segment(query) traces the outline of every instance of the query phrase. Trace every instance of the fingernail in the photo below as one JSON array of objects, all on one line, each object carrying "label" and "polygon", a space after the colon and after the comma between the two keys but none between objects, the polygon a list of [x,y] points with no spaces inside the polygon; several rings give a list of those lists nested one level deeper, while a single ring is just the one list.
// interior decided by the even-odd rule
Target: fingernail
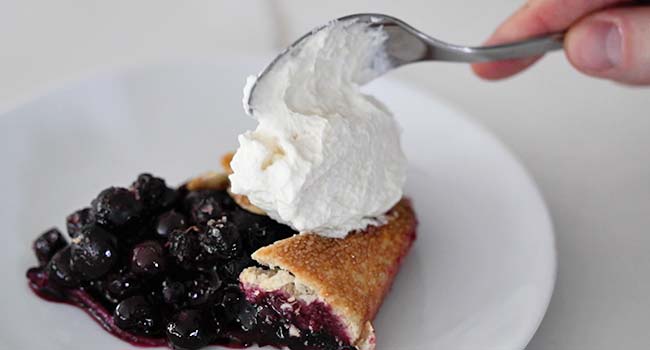
[{"label": "fingernail", "polygon": [[586,31],[579,40],[577,44],[578,60],[576,63],[586,69],[596,71],[602,71],[610,69],[620,64],[622,56],[622,44],[620,28],[612,22],[595,22],[587,28]]}]

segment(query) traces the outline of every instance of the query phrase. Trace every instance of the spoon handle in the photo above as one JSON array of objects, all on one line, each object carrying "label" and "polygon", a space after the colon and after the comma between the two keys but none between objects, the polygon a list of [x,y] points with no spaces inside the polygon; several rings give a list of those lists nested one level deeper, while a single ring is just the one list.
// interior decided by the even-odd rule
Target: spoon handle
[{"label": "spoon handle", "polygon": [[558,32],[514,42],[492,46],[468,47],[439,42],[431,43],[429,55],[428,59],[433,60],[464,62],[477,62],[494,61],[523,58],[537,56],[545,53],[549,51],[558,50],[563,48],[564,32]]}]

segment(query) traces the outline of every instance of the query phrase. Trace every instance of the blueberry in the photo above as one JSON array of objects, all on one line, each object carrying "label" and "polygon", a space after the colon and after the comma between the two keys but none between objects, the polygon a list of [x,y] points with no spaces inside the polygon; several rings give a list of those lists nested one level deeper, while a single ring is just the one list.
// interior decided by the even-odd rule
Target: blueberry
[{"label": "blueberry", "polygon": [[92,203],[92,213],[99,224],[112,228],[120,228],[137,221],[142,213],[143,207],[141,202],[136,197],[134,193],[124,188],[114,187],[110,187],[100,193]]},{"label": "blueberry", "polygon": [[187,194],[187,190],[184,186],[177,189],[167,188],[161,202],[161,208],[166,208],[166,209],[174,207],[177,204],[184,199]]},{"label": "blueberry", "polygon": [[183,310],[172,317],[166,328],[166,333],[169,341],[172,346],[177,349],[185,349],[190,350],[199,348],[209,344],[213,337],[208,321],[200,311],[196,310]]},{"label": "blueberry", "polygon": [[138,199],[150,210],[155,210],[160,207],[164,199],[168,189],[164,180],[147,173],[139,175],[135,182],[132,184],[132,188],[135,193],[137,199]]},{"label": "blueberry", "polygon": [[152,239],[156,238],[155,232],[153,230],[153,222],[143,223],[139,225],[130,225],[126,227],[119,229],[115,229],[111,230],[117,238],[119,236],[119,241],[125,245],[123,246],[131,246],[148,239]]},{"label": "blueberry", "polygon": [[114,319],[115,323],[119,328],[138,335],[154,335],[160,333],[162,322],[159,314],[156,308],[149,303],[143,296],[133,296],[121,301],[116,307],[114,311]]},{"label": "blueberry", "polygon": [[187,228],[187,221],[184,215],[176,211],[172,210],[161,215],[157,218],[156,225],[156,232],[159,236],[164,237],[168,237],[170,233],[174,230],[181,229],[181,230]]},{"label": "blueberry", "polygon": [[222,289],[219,296],[215,301],[212,311],[215,319],[227,324],[229,324],[236,320],[245,302],[244,296],[237,285],[228,285]]},{"label": "blueberry", "polygon": [[41,266],[46,264],[52,257],[55,253],[66,246],[67,246],[67,243],[58,229],[52,228],[39,236],[33,243],[32,247],[35,254]]},{"label": "blueberry", "polygon": [[337,349],[341,344],[334,338],[332,336],[322,332],[313,332],[315,333],[308,334],[305,339],[304,344],[306,348],[325,349]]},{"label": "blueberry", "polygon": [[209,303],[216,297],[218,289],[221,285],[221,280],[217,274],[213,272],[214,273],[200,274],[195,278],[185,283],[185,288],[187,295],[187,299],[190,306],[197,306]]},{"label": "blueberry", "polygon": [[254,214],[241,209],[239,209],[233,212],[232,217],[233,221],[239,229],[247,244],[248,249],[251,254],[258,249],[279,240],[290,237],[297,233],[287,226],[280,224],[266,216]]},{"label": "blueberry", "polygon": [[184,230],[175,230],[170,234],[168,242],[169,252],[170,254],[181,267],[188,269],[193,269],[196,263],[199,259],[200,248],[198,240],[198,235],[199,229],[194,226]]},{"label": "blueberry", "polygon": [[238,231],[236,226],[225,216],[217,220],[210,220],[207,224],[207,228],[205,234],[200,236],[200,245],[203,252],[209,256],[215,256],[221,259],[229,259],[241,255],[242,251],[242,243],[239,231]]},{"label": "blueberry", "polygon": [[220,274],[224,279],[228,279],[236,281],[239,279],[239,276],[244,269],[251,266],[255,266],[255,263],[249,255],[245,254],[243,256],[231,259],[228,260],[219,265],[218,269]]},{"label": "blueberry", "polygon": [[256,306],[249,304],[244,304],[241,308],[236,316],[236,320],[242,330],[246,332],[250,332],[256,327],[257,323],[257,316],[258,310]]},{"label": "blueberry", "polygon": [[67,216],[66,221],[66,225],[68,234],[70,238],[74,238],[81,233],[81,229],[85,226],[94,223],[94,218],[91,212],[91,208],[83,208]]},{"label": "blueberry", "polygon": [[26,276],[29,281],[29,286],[47,299],[54,301],[65,301],[66,297],[65,292],[61,289],[59,284],[55,283],[49,278],[47,269],[42,267],[32,267],[27,270]]},{"label": "blueberry", "polygon": [[71,288],[77,287],[79,285],[80,281],[72,271],[70,267],[71,253],[71,247],[67,246],[56,253],[49,262],[46,267],[49,280],[64,287]]},{"label": "blueberry", "polygon": [[273,221],[269,217],[264,217],[264,219],[255,223],[247,228],[247,235],[246,235],[249,248],[251,253],[261,248],[279,240],[287,238],[297,233],[289,227]]},{"label": "blueberry", "polygon": [[89,280],[96,279],[106,274],[114,265],[118,259],[118,255],[115,238],[107,231],[96,225],[90,225],[83,228],[81,234],[72,241],[71,248],[71,269],[84,280]]},{"label": "blueberry", "polygon": [[184,302],[186,294],[186,292],[184,284],[180,282],[167,279],[162,284],[162,291],[163,301],[167,304],[176,306]]},{"label": "blueberry", "polygon": [[128,297],[140,294],[143,290],[143,279],[130,272],[121,271],[116,273],[111,273],[107,275],[105,284],[106,294],[106,298],[113,302],[118,302]]},{"label": "blueberry", "polygon": [[132,251],[131,258],[131,269],[134,273],[146,276],[156,276],[165,271],[166,263],[162,246],[157,241],[145,241],[135,246]]},{"label": "blueberry", "polygon": [[284,322],[280,322],[275,328],[275,337],[276,337],[281,340],[287,340],[291,337],[289,329],[290,325],[289,324]]},{"label": "blueberry", "polygon": [[105,289],[106,290],[105,279],[95,279],[97,280],[83,281],[82,284],[82,288],[91,294],[92,296],[101,301],[106,301],[113,304],[116,302],[106,297]]},{"label": "blueberry", "polygon": [[278,322],[284,322],[284,320],[278,318],[278,312],[274,311],[273,306],[266,305],[264,306],[256,306],[256,320],[258,320],[258,331],[264,333],[274,332],[277,330],[271,326]]},{"label": "blueberry", "polygon": [[199,224],[205,224],[211,219],[217,219],[224,215],[233,208],[233,202],[229,195],[224,191],[202,190],[198,191],[190,192],[185,199],[185,204],[186,210],[190,212],[191,217],[194,223]]}]

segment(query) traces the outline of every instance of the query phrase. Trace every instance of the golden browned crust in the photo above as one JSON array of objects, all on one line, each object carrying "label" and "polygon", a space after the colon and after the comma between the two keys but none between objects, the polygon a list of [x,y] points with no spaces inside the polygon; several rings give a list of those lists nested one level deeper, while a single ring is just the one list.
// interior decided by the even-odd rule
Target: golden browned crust
[{"label": "golden browned crust", "polygon": [[252,213],[260,215],[266,215],[265,211],[252,204],[249,200],[247,196],[233,193],[229,188],[228,192],[231,197],[240,207]]},{"label": "golden browned crust", "polygon": [[187,182],[186,186],[189,191],[208,190],[225,190],[229,185],[227,174],[215,172],[208,172],[206,173],[194,178]]},{"label": "golden browned crust", "polygon": [[232,169],[230,165],[231,162],[233,157],[234,157],[234,153],[232,152],[227,152],[221,159],[221,165],[228,175],[233,173]]},{"label": "golden browned crust", "polygon": [[387,214],[388,222],[381,226],[370,226],[366,230],[353,233],[342,239],[329,238],[313,234],[300,234],[259,249],[253,254],[253,258],[264,265],[289,271],[302,283],[315,291],[317,296],[330,305],[332,309],[345,323],[352,342],[357,343],[374,339],[374,333],[367,330],[373,328],[367,323],[373,319],[391,285],[402,259],[406,254],[415,238],[416,218],[409,200],[403,199]]}]

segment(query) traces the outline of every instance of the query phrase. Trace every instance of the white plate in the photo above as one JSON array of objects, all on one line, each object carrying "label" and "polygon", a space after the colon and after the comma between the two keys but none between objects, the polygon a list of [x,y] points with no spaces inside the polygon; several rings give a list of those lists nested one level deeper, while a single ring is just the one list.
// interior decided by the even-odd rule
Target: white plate
[{"label": "white plate", "polygon": [[[228,57],[219,62],[153,66],[106,74],[55,91],[0,117],[2,180],[1,215],[3,243],[0,247],[0,274],[4,280],[0,293],[0,347],[7,349],[124,349],[130,346],[101,330],[88,316],[73,307],[41,301],[28,290],[23,272],[34,262],[29,243],[43,230],[55,224],[63,228],[65,215],[83,206],[104,187],[115,184],[128,185],[139,172],[150,171],[175,184],[205,170],[217,168],[219,155],[236,147],[236,134],[255,124],[244,116],[240,101],[245,75],[260,69],[267,59]],[[414,200],[420,224],[419,237],[376,321],[379,349],[507,350],[524,348],[538,327],[551,297],[556,271],[556,256],[550,218],[538,190],[520,164],[492,135],[440,101],[389,79],[380,79],[368,88],[394,111],[404,129],[403,143],[410,165],[406,194]]]}]

